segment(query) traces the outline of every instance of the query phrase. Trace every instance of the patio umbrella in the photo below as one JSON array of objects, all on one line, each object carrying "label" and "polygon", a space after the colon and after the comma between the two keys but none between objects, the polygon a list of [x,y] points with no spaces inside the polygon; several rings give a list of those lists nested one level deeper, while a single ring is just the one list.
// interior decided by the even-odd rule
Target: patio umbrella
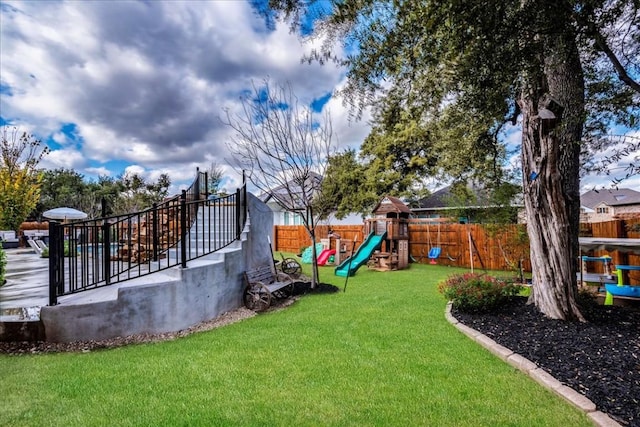
[{"label": "patio umbrella", "polygon": [[64,221],[69,220],[83,219],[89,216],[85,213],[76,209],[67,207],[60,207],[48,210],[43,213],[43,217],[51,219],[60,219]]}]

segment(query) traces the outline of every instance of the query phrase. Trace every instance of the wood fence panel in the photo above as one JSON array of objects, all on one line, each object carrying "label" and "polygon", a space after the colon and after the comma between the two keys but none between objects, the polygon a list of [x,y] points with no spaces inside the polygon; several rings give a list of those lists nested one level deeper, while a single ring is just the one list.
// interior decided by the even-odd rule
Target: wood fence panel
[{"label": "wood fence panel", "polygon": [[[640,224],[640,219],[632,219],[628,220],[619,220],[595,223],[591,223],[591,233],[590,237],[617,238],[640,238],[640,231],[631,231],[630,228],[637,224]],[[640,265],[640,255],[623,253],[619,251],[593,250],[581,253],[584,255],[597,257],[606,256],[610,256],[612,265]],[[600,262],[587,262],[587,269],[589,272],[600,273],[604,272],[603,264]],[[640,285],[640,272],[633,271],[629,273],[630,284]],[[583,226],[581,224],[581,232]]]},{"label": "wood fence panel", "polygon": [[273,250],[287,252],[298,253],[301,246],[300,246],[305,237],[306,233],[303,226],[286,226],[278,225],[274,226],[273,239]]},{"label": "wood fence panel", "polygon": [[431,262],[428,258],[429,251],[434,247],[441,247],[440,257],[435,261],[439,264],[470,268],[473,262],[474,269],[501,270],[518,270],[519,259],[523,259],[523,268],[530,272],[529,249],[524,226],[518,225],[512,225],[497,227],[491,230],[482,225],[446,224],[437,225],[431,224],[427,221],[411,220],[409,224],[409,232],[410,254],[414,260],[422,263]]},{"label": "wood fence panel", "polygon": [[[300,253],[303,249],[311,245],[311,240],[304,226],[300,225],[285,226],[279,225],[274,226],[273,249],[275,251],[288,252],[296,254]],[[342,243],[350,243],[357,238],[356,249],[364,241],[364,225],[337,225],[331,227],[334,233],[341,236]],[[316,239],[318,243],[323,239],[328,237],[329,226],[316,226]],[[332,239],[332,247],[336,241]]]},{"label": "wood fence panel", "polygon": [[[627,238],[640,238],[640,219],[636,219],[632,220],[625,220],[625,226],[627,227]],[[640,285],[640,271],[630,271],[629,274],[630,283],[636,285]],[[628,265],[640,265],[640,255],[634,254],[628,254]],[[635,226],[639,231],[632,231],[628,229]]]},{"label": "wood fence panel", "polygon": [[595,223],[591,223],[592,229],[592,237],[621,238],[626,237],[625,221],[619,220],[617,221],[610,221]]},{"label": "wood fence panel", "polygon": [[[531,266],[529,252],[529,243],[525,226],[520,224],[501,226],[447,223],[439,225],[425,219],[410,219],[409,224],[409,252],[413,261],[423,263],[430,262],[428,255],[432,247],[441,247],[441,252],[436,262],[440,264],[470,268],[472,263],[475,270],[485,270],[517,271],[521,261],[524,271],[531,272]],[[640,238],[640,232],[629,231],[629,227],[640,223],[640,219],[635,220],[620,220],[601,223],[581,224],[580,230],[581,236]],[[310,240],[303,226],[274,226],[274,251],[299,253],[300,249],[310,245]],[[365,238],[364,225],[340,225],[332,226],[333,231],[341,236],[342,240],[350,242],[357,238],[356,249]],[[605,251],[591,251],[583,255],[597,256],[610,255],[614,264],[640,265],[640,255],[626,254],[616,251],[609,253]],[[318,226],[317,231],[317,239],[327,238],[328,226]],[[633,272],[630,276],[633,283],[640,284],[640,272]],[[600,263],[590,263],[589,271],[600,272]]]}]

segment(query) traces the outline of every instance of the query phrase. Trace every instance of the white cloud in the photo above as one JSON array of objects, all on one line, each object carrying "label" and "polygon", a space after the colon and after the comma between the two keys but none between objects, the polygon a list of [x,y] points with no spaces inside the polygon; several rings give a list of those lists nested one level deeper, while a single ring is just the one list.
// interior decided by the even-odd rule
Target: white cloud
[{"label": "white cloud", "polygon": [[95,176],[112,176],[112,171],[104,167],[95,168],[93,167],[88,167],[84,170],[89,174]]},{"label": "white cloud", "polygon": [[[12,97],[5,92],[0,97],[2,117],[29,129],[44,139],[50,137],[64,147],[79,146],[79,151],[52,152],[49,164],[78,168],[80,173],[106,172],[106,162],[138,164],[150,175],[168,171],[175,183],[195,174],[193,165],[214,159],[223,165],[226,154],[225,137],[229,131],[218,118],[225,107],[237,109],[239,95],[250,87],[252,81],[259,85],[266,77],[277,83],[290,82],[302,102],[309,102],[331,91],[340,80],[342,71],[332,66],[301,64],[300,59],[320,42],[304,43],[283,24],[268,32],[264,23],[247,2],[124,2],[6,2],[2,4],[0,43],[2,85],[10,90]],[[78,140],[72,140],[60,131],[64,124],[75,124]],[[230,182],[239,183],[239,175],[231,170]],[[109,170],[111,176],[122,174],[123,170]],[[354,128],[345,127],[351,134]]]},{"label": "white cloud", "polygon": [[[334,143],[340,151],[347,148],[358,149],[370,131],[371,111],[367,108],[362,112],[362,116],[359,120],[355,120],[355,116],[356,112],[349,105],[345,105],[344,99],[334,95],[330,99],[325,106],[326,110],[330,111],[332,124],[334,132]],[[339,91],[343,89],[346,83],[346,79],[342,79],[335,87],[335,91]]]},{"label": "white cloud", "polygon": [[69,148],[64,148],[66,149],[55,150],[43,158],[39,165],[39,167],[46,169],[58,169],[62,168],[67,169],[72,169],[77,171],[83,169],[85,165],[85,159],[81,152],[75,149]]},{"label": "white cloud", "polygon": [[144,167],[143,167],[139,165],[135,164],[129,166],[125,168],[124,174],[127,175],[136,175],[136,174],[146,178],[146,172],[147,172]]}]

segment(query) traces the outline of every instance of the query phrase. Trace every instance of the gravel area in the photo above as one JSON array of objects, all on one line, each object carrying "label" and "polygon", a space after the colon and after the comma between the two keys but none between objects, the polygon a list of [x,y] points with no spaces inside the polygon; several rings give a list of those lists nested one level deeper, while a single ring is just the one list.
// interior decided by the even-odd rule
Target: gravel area
[{"label": "gravel area", "polygon": [[495,341],[535,363],[561,382],[587,397],[596,404],[597,409],[605,413],[622,425],[640,427],[640,309],[635,307],[604,306],[588,301],[582,302],[582,312],[588,322],[567,322],[549,319],[542,315],[534,306],[526,304],[526,298],[516,297],[499,310],[488,314],[466,314],[452,308],[452,315],[460,322],[482,333]]},{"label": "gravel area", "polygon": [[[206,331],[220,327],[258,315],[253,311],[242,307],[223,314],[215,319],[195,325],[187,329],[175,332],[159,334],[142,334],[97,341],[83,341],[67,343],[53,343],[40,341],[32,342],[0,342],[0,354],[18,355],[60,352],[88,352],[96,350],[119,347],[127,345],[172,340],[190,335],[194,333]],[[292,304],[305,294],[314,293],[329,293],[336,292],[340,289],[330,284],[320,284],[314,291],[310,287],[310,282],[296,282],[292,297],[273,301],[269,309],[261,313],[263,313],[282,309]]]}]

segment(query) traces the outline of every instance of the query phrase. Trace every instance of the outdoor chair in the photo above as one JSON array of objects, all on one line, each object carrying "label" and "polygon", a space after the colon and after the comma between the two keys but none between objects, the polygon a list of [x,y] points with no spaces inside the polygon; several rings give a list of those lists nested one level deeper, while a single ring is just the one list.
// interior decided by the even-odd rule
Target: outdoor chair
[{"label": "outdoor chair", "polygon": [[19,240],[16,236],[14,231],[0,231],[0,240],[2,243],[2,248],[4,249],[17,248],[19,245]]},{"label": "outdoor chair", "polygon": [[27,242],[30,247],[38,254],[42,254],[43,250],[36,242],[35,240],[29,239],[28,238]]}]

